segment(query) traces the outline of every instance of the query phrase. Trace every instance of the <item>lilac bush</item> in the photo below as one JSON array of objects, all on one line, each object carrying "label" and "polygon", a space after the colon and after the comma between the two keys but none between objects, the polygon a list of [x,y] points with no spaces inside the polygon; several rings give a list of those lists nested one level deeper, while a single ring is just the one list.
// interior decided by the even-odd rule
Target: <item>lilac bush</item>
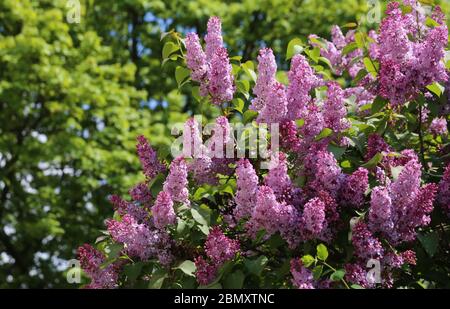
[{"label": "lilac bush", "polygon": [[[178,44],[176,77],[181,90],[191,94],[201,104],[212,103],[216,111],[211,133],[203,130],[204,123],[191,116],[184,124],[181,138],[183,151],[172,158],[160,158],[143,136],[138,137],[137,151],[146,180],[130,189],[130,200],[113,195],[110,199],[115,211],[113,218],[106,221],[107,230],[97,239],[96,248],[86,244],[78,249],[82,267],[90,281],[85,288],[141,287],[160,288],[221,288],[375,288],[440,286],[440,281],[424,275],[423,267],[446,252],[448,222],[450,211],[450,179],[447,95],[445,91],[449,65],[444,59],[448,31],[440,8],[436,7],[426,16],[419,2],[409,0],[401,2],[390,2],[379,29],[366,33],[354,25],[345,33],[336,25],[331,30],[331,42],[310,34],[308,43],[289,47],[286,55],[291,64],[287,72],[278,70],[276,58],[270,47],[261,48],[256,63],[229,56],[222,36],[220,19],[212,16],[208,23],[204,49],[197,33],[188,33],[183,41],[181,34],[173,33],[168,39]],[[245,135],[251,128],[278,128],[268,134]],[[260,154],[256,145],[267,145],[267,152]],[[243,148],[233,142],[247,140]],[[442,271],[436,262],[436,271]]]}]

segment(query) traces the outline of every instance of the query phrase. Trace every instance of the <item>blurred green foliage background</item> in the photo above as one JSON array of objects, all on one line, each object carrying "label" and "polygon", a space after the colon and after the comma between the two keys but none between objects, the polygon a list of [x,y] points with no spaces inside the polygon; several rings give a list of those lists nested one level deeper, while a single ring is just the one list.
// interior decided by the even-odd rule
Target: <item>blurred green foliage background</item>
[{"label": "blurred green foliage background", "polygon": [[0,287],[72,287],[66,281],[64,272],[68,260],[74,258],[76,248],[84,242],[92,242],[103,225],[103,220],[113,212],[106,198],[113,193],[126,194],[130,186],[143,178],[134,152],[135,136],[145,134],[154,146],[167,150],[171,141],[170,132],[171,124],[185,120],[191,114],[200,111],[190,98],[178,92],[173,76],[175,68],[169,63],[161,67],[161,34],[172,29],[185,33],[189,31],[205,32],[206,23],[211,14],[222,17],[224,34],[231,55],[241,55],[244,60],[255,59],[260,46],[271,46],[282,61],[288,42],[295,37],[306,38],[311,32],[327,38],[332,24],[342,25],[358,20],[370,11],[369,0],[246,0],[242,1],[190,0],[81,0],[81,22],[73,25],[67,22],[68,0],[1,0],[0,5]]}]

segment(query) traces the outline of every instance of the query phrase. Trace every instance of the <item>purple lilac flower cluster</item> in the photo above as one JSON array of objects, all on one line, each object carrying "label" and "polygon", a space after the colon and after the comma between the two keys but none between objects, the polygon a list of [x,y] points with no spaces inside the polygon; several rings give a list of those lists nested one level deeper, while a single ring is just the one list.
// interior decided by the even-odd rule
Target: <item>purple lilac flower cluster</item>
[{"label": "purple lilac flower cluster", "polygon": [[394,106],[403,104],[407,101],[415,98],[418,92],[434,82],[445,82],[448,78],[444,64],[440,61],[444,55],[444,49],[448,41],[448,32],[442,11],[436,6],[432,17],[438,26],[433,27],[427,26],[426,17],[418,1],[407,1],[403,3],[411,8],[409,12],[403,13],[400,3],[396,2],[390,2],[386,12],[387,16],[382,21],[379,34],[376,43],[380,51],[377,58],[380,64],[378,83],[378,91],[381,96],[388,99]]},{"label": "purple lilac flower cluster", "polygon": [[212,103],[218,105],[232,100],[235,91],[234,80],[232,73],[232,69],[228,55],[227,49],[223,45],[223,41],[221,33],[221,20],[217,17],[211,17],[208,22],[207,27],[207,33],[205,37],[206,47],[206,52],[204,52],[197,33],[189,33],[186,38],[186,48],[187,52],[186,57],[187,65],[191,72],[191,79],[200,83],[200,95],[205,96],[210,95]]},{"label": "purple lilac flower cluster", "polygon": [[355,48],[353,51],[346,53],[343,49],[350,44],[355,43],[355,31],[351,30],[344,36],[339,26],[333,26],[331,31],[332,37],[332,42],[320,38],[315,35],[309,35],[309,41],[312,46],[320,48],[320,52],[322,56],[329,60],[333,69],[333,73],[340,76],[344,71],[348,71],[353,79],[363,67],[362,61],[354,61],[354,59],[363,55],[363,51],[359,48]]},{"label": "purple lilac flower cluster", "polygon": [[[413,250],[395,251],[398,245],[407,246],[416,238],[418,229],[429,225],[435,197],[445,212],[450,213],[450,164],[446,169],[439,185],[431,183],[422,186],[422,166],[416,153],[408,148],[398,153],[376,132],[368,136],[367,150],[363,159],[367,162],[380,153],[384,156],[375,167],[351,169],[340,165],[329,145],[347,147],[349,143],[345,136],[350,125],[347,115],[346,100],[353,96],[359,107],[371,103],[377,94],[389,99],[393,105],[400,105],[416,96],[419,91],[432,82],[447,80],[441,61],[446,28],[440,9],[435,9],[433,17],[438,26],[429,27],[417,1],[409,0],[403,3],[411,7],[411,13],[402,11],[399,3],[390,3],[379,33],[371,32],[370,56],[381,64],[378,79],[369,76],[364,82],[378,85],[375,92],[361,84],[344,90],[338,83],[326,81],[324,77],[317,75],[303,55],[294,55],[288,75],[289,84],[285,85],[276,80],[277,65],[271,48],[261,48],[258,58],[258,73],[250,108],[258,112],[257,123],[281,123],[282,152],[271,152],[272,163],[266,173],[257,168],[258,160],[241,159],[236,162],[224,156],[228,143],[233,139],[227,114],[216,119],[211,139],[204,144],[200,125],[193,117],[185,121],[182,146],[189,151],[173,160],[161,190],[154,200],[148,186],[158,174],[166,172],[166,168],[143,135],[138,137],[137,151],[146,180],[130,189],[131,202],[113,194],[110,199],[116,211],[114,218],[106,221],[109,240],[122,245],[121,254],[137,261],[158,260],[165,268],[174,265],[179,247],[196,265],[195,277],[200,285],[208,285],[216,279],[218,269],[227,261],[234,259],[244,244],[254,243],[264,230],[263,241],[278,233],[291,250],[319,240],[331,244],[341,228],[348,226],[348,217],[357,214],[359,218],[350,220],[350,242],[353,247],[352,259],[345,262],[345,280],[369,289],[377,285],[367,276],[366,263],[370,258],[380,260],[383,268],[383,286],[392,287],[393,272],[406,264],[415,265],[416,257]],[[192,80],[200,83],[201,93],[217,105],[230,101],[234,92],[233,77],[227,52],[223,45],[220,20],[213,16],[209,21],[204,51],[196,34],[188,34],[186,40],[187,54],[186,58]],[[221,209],[230,204],[226,217],[220,210],[218,221],[224,225],[211,228],[202,248],[196,244],[194,248],[174,237],[174,225],[188,219],[183,211],[194,211],[187,206],[196,207],[197,202],[189,196],[189,177],[198,185],[207,184],[206,188],[222,185],[219,174],[229,176],[225,183],[232,179],[228,187],[236,189],[235,194],[208,195],[200,201]],[[344,50],[348,44],[355,44],[355,31],[350,31],[344,36],[339,27],[333,27],[331,42],[310,35],[310,42],[331,62],[334,75],[342,75],[347,70],[352,78],[363,68],[362,62],[353,60],[363,55],[359,47],[350,52]],[[101,268],[106,259],[105,255],[89,245],[83,245],[78,251],[82,266],[91,279],[90,288],[117,288],[120,270],[128,261],[117,262]],[[317,288],[330,287],[332,282],[315,280],[312,271],[298,258],[293,258],[290,263],[293,286],[300,288]],[[436,135],[446,135],[447,121],[442,117],[431,120],[429,131]],[[324,138],[317,138],[327,127],[333,132]],[[236,236],[239,241],[226,236],[223,231]],[[253,248],[243,252],[242,256],[251,255]]]},{"label": "purple lilac flower cluster", "polygon": [[206,285],[210,283],[215,279],[217,271],[226,261],[231,260],[235,257],[239,250],[240,246],[238,241],[227,237],[218,226],[214,226],[209,233],[205,243],[205,250],[208,260],[201,256],[195,257],[196,273],[196,277],[199,284]]}]

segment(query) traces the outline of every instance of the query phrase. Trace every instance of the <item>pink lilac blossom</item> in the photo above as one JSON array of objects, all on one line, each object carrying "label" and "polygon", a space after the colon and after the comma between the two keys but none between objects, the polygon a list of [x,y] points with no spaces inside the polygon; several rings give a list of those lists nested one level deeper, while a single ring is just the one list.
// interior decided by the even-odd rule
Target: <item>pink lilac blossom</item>
[{"label": "pink lilac blossom", "polygon": [[212,59],[216,53],[223,45],[223,40],[221,32],[222,32],[221,24],[221,20],[216,16],[212,16],[208,21],[207,26],[207,34],[205,35],[206,49],[206,55],[207,59]]},{"label": "pink lilac blossom", "polygon": [[380,153],[384,154],[384,155],[383,159],[381,163],[384,165],[388,165],[392,163],[392,158],[391,158],[385,154],[392,153],[392,149],[381,136],[376,133],[373,133],[369,135],[367,145],[367,151],[365,156],[365,160],[368,161],[372,159],[376,154]]},{"label": "pink lilac blossom", "polygon": [[129,193],[133,201],[140,203],[141,205],[145,205],[151,203],[152,199],[152,196],[147,184],[143,183],[139,183],[129,190]]},{"label": "pink lilac blossom", "polygon": [[438,202],[446,213],[450,216],[450,164],[448,164],[445,170],[443,177],[439,183],[438,196],[437,198]]},{"label": "pink lilac blossom", "polygon": [[110,289],[118,287],[118,270],[116,264],[111,264],[103,268],[101,266],[106,260],[104,255],[99,251],[94,248],[90,244],[86,244],[78,248],[78,260],[80,261],[81,267],[87,275],[87,276],[91,278],[91,282],[85,288],[92,289]]},{"label": "pink lilac blossom", "polygon": [[355,100],[355,102],[358,108],[357,112],[360,113],[365,113],[361,111],[361,108],[369,104],[372,104],[376,96],[369,91],[364,87],[360,86],[355,87],[347,88],[344,91],[344,98],[348,99],[353,96],[354,96]]},{"label": "pink lilac blossom", "polygon": [[372,259],[382,258],[384,252],[383,248],[380,242],[369,230],[367,226],[364,222],[360,221],[353,226],[352,232],[352,243],[355,250],[354,254],[359,258],[363,260]]},{"label": "pink lilac blossom", "polygon": [[226,158],[226,146],[231,140],[231,134],[232,130],[228,120],[225,116],[219,116],[216,120],[213,130],[213,134],[211,138],[208,142],[208,147],[212,158]]},{"label": "pink lilac blossom", "polygon": [[277,69],[275,58],[271,49],[267,48],[264,48],[259,51],[258,62],[258,74],[256,83],[253,89],[253,92],[256,97],[252,101],[251,107],[250,108],[256,111],[261,111],[265,106],[269,96],[270,91],[272,90],[276,82],[275,76]]},{"label": "pink lilac blossom", "polygon": [[138,224],[136,220],[130,215],[127,214],[123,216],[121,221],[110,219],[107,222],[107,229],[114,241],[124,244],[124,249],[130,257],[138,257],[145,261],[153,254],[150,242],[152,237],[150,229],[143,224]]},{"label": "pink lilac blossom", "polygon": [[158,258],[161,264],[166,265],[170,264],[172,260],[171,248],[172,244],[168,234],[162,231],[151,229],[146,224],[140,224],[131,216],[127,214],[123,216],[121,221],[110,219],[106,221],[107,228],[113,240],[124,245],[124,251],[131,257],[138,257],[144,261],[154,257]]},{"label": "pink lilac blossom", "polygon": [[350,31],[344,36],[338,25],[333,26],[331,31],[332,37],[332,42],[327,41],[320,38],[315,35],[310,35],[309,38],[310,44],[314,47],[319,47],[321,55],[329,60],[331,64],[333,72],[336,75],[341,76],[346,69],[353,79],[363,67],[361,60],[354,60],[360,58],[363,54],[362,50],[358,48],[346,54],[344,53],[344,49],[348,44],[356,42],[354,37],[355,31],[353,30]]},{"label": "pink lilac blossom", "polygon": [[166,179],[163,186],[163,191],[169,193],[173,201],[183,203],[190,206],[189,193],[187,188],[188,182],[187,176],[188,176],[187,166],[184,157],[178,157],[171,162],[169,174]]},{"label": "pink lilac blossom", "polygon": [[209,184],[213,185],[217,184],[217,179],[213,169],[213,162],[211,158],[211,154],[207,146],[203,144],[201,129],[200,124],[196,119],[192,117],[187,120],[184,125],[183,136],[183,153],[184,157],[188,158],[192,157],[193,159],[187,169],[192,172],[197,183],[200,184]]},{"label": "pink lilac blossom", "polygon": [[302,140],[301,139],[298,135],[298,131],[297,124],[292,120],[284,120],[280,125],[280,145],[283,149],[288,150],[294,152],[299,152],[302,144]]},{"label": "pink lilac blossom", "polygon": [[199,36],[195,33],[188,33],[185,42],[187,51],[186,56],[187,66],[191,71],[191,76],[192,80],[203,83],[207,77],[208,67],[206,56],[200,43]]},{"label": "pink lilac blossom", "polygon": [[217,186],[218,180],[217,174],[229,175],[234,171],[229,167],[229,163],[233,163],[233,159],[227,158],[227,148],[230,148],[230,141],[232,141],[232,129],[226,117],[221,116],[216,119],[216,123],[212,129],[213,133],[210,139],[206,143],[206,145],[201,145],[201,151],[200,155],[196,157],[188,168],[194,173],[194,178],[199,185],[204,183]]},{"label": "pink lilac blossom", "polygon": [[445,118],[441,117],[442,118],[434,118],[431,123],[429,129],[430,132],[435,135],[446,135],[448,132],[447,126],[447,122]]},{"label": "pink lilac blossom", "polygon": [[396,208],[396,214],[399,219],[404,215],[405,215],[407,210],[413,203],[416,199],[419,193],[420,187],[421,168],[422,168],[421,164],[416,160],[411,160],[406,164],[396,180],[392,183],[391,188],[391,194],[392,202]]},{"label": "pink lilac blossom", "polygon": [[333,154],[320,145],[317,147],[312,147],[307,154],[304,160],[304,166],[306,174],[310,179],[308,186],[310,190],[315,191],[326,190],[335,198],[337,195],[343,180],[343,176],[340,168]]},{"label": "pink lilac blossom", "polygon": [[339,212],[339,207],[335,199],[326,191],[321,191],[317,192],[317,197],[322,201],[325,206],[325,217],[326,223],[319,238],[325,241],[330,241],[341,227],[342,223]]},{"label": "pink lilac blossom", "polygon": [[113,204],[114,210],[118,212],[121,216],[128,214],[134,217],[136,221],[143,222],[147,222],[149,218],[149,214],[147,211],[147,207],[140,207],[137,205],[133,203],[126,201],[119,196],[117,195],[112,195],[109,200]]},{"label": "pink lilac blossom", "polygon": [[208,88],[212,103],[218,105],[232,100],[235,90],[234,83],[234,78],[232,74],[232,66],[231,66],[226,48],[220,47],[216,52],[212,58],[210,62],[210,68],[208,72],[208,77],[209,81]]},{"label": "pink lilac blossom", "polygon": [[416,238],[416,228],[428,225],[430,221],[430,214],[433,209],[433,203],[437,190],[437,185],[432,183],[421,187],[421,165],[418,161],[417,157],[410,154],[411,158],[406,164],[395,181],[382,187],[377,187],[373,189],[371,200],[371,206],[369,210],[369,225],[372,232],[380,232],[393,244],[399,244],[403,242],[411,241]]},{"label": "pink lilac blossom", "polygon": [[345,280],[350,283],[359,285],[364,288],[373,288],[374,286],[375,285],[367,280],[367,272],[361,265],[357,264],[346,264],[344,268],[345,270]]},{"label": "pink lilac blossom", "polygon": [[246,159],[241,159],[237,164],[236,172],[237,180],[237,191],[235,197],[236,207],[234,211],[235,216],[239,220],[243,218],[250,217],[256,204],[256,198],[258,190],[258,177],[251,163]]},{"label": "pink lilac blossom", "polygon": [[265,176],[264,181],[265,185],[271,188],[277,197],[278,199],[282,199],[285,193],[291,189],[292,183],[288,173],[287,159],[286,154],[280,152],[274,155],[273,154],[272,164],[269,168],[268,174]]},{"label": "pink lilac blossom", "polygon": [[288,104],[288,119],[295,120],[302,118],[307,104],[311,101],[310,91],[315,87],[319,85],[320,81],[306,59],[303,55],[296,55],[292,58],[290,71],[288,73],[289,84],[287,92]]},{"label": "pink lilac blossom", "polygon": [[152,214],[154,219],[154,223],[155,227],[159,229],[163,229],[167,226],[176,223],[176,215],[173,206],[173,202],[170,196],[167,192],[161,191],[158,195],[154,205],[152,208]]},{"label": "pink lilac blossom", "polygon": [[419,159],[417,155],[414,150],[410,149],[406,149],[400,152],[400,156],[394,158],[392,162],[392,165],[397,166],[401,165],[402,166],[406,165],[408,162],[412,160],[419,161]]},{"label": "pink lilac blossom", "polygon": [[304,266],[301,260],[302,259],[293,259],[290,263],[291,266],[290,269],[292,277],[292,284],[299,289],[314,289],[315,281],[314,281],[312,272]]},{"label": "pink lilac blossom", "polygon": [[318,198],[313,198],[305,204],[303,211],[302,221],[306,230],[306,234],[311,236],[307,238],[317,238],[322,232],[326,227],[327,223],[325,219],[325,204]]},{"label": "pink lilac blossom", "polygon": [[324,129],[325,125],[321,108],[312,101],[307,106],[305,112],[304,119],[304,123],[300,130],[300,131],[303,136],[305,140],[310,142]]},{"label": "pink lilac blossom", "polygon": [[386,268],[390,268],[395,269],[401,268],[404,263],[403,257],[400,255],[393,252],[387,252],[383,258],[383,263]]},{"label": "pink lilac blossom", "polygon": [[282,238],[287,242],[290,249],[296,248],[302,239],[301,231],[297,228],[301,223],[301,219],[297,210],[295,207],[283,201],[280,205],[279,214],[278,212],[279,230]]},{"label": "pink lilac blossom", "polygon": [[257,123],[267,123],[265,124],[279,123],[286,119],[287,111],[287,104],[286,87],[282,84],[276,81],[273,85],[268,94],[265,106],[263,108],[260,112],[257,118]]},{"label": "pink lilac blossom", "polygon": [[195,118],[191,117],[184,123],[183,132],[183,156],[186,158],[195,158],[202,157],[208,154],[207,149],[203,144],[201,128],[199,123]]},{"label": "pink lilac blossom", "polygon": [[301,144],[301,140],[299,136],[298,135],[298,130],[295,121],[292,121],[286,120],[281,123],[280,128],[280,145],[283,149],[294,152],[299,152],[300,150]]},{"label": "pink lilac blossom", "polygon": [[337,133],[341,132],[349,128],[350,124],[346,118],[347,112],[344,102],[344,93],[339,84],[333,82],[328,84],[327,97],[324,103],[323,110],[323,115],[326,127],[331,129]]},{"label": "pink lilac blossom", "polygon": [[350,175],[346,176],[340,189],[341,203],[356,208],[360,208],[364,205],[365,193],[369,187],[368,170],[361,167]]},{"label": "pink lilac blossom", "polygon": [[406,250],[400,254],[402,257],[405,263],[411,265],[416,265],[417,260],[415,251],[410,250]]},{"label": "pink lilac blossom", "polygon": [[144,136],[142,134],[136,138],[138,142],[136,146],[137,152],[142,166],[143,172],[147,179],[147,180],[151,180],[158,174],[165,171],[165,166],[158,159],[156,151],[154,151]]},{"label": "pink lilac blossom", "polygon": [[267,236],[269,236],[279,232],[281,235],[288,243],[291,248],[295,248],[300,241],[300,236],[297,232],[297,228],[299,221],[298,211],[291,205],[287,204],[284,202],[279,203],[276,199],[275,195],[271,188],[266,186],[261,186],[257,194],[256,204],[251,217],[246,226],[248,235],[253,238],[255,237],[258,231],[265,230]]},{"label": "pink lilac blossom", "polygon": [[393,233],[394,226],[393,217],[393,208],[392,201],[388,189],[384,187],[379,186],[372,189],[371,198],[369,213],[369,221],[368,226],[372,232],[381,232],[387,234]]},{"label": "pink lilac blossom", "polygon": [[428,108],[424,107],[422,109],[421,116],[421,120],[422,124],[425,123],[427,123],[429,117],[430,111]]},{"label": "pink lilac blossom", "polygon": [[194,259],[194,261],[196,268],[195,274],[197,281],[199,284],[204,286],[210,284],[215,279],[217,272],[217,265],[206,260],[201,256],[199,256]]},{"label": "pink lilac blossom", "polygon": [[260,186],[257,195],[256,200],[256,204],[253,210],[252,215],[250,219],[247,223],[248,234],[252,237],[255,237],[257,232],[263,229],[266,231],[267,235],[271,235],[279,231],[280,226],[279,221],[280,205],[276,198],[275,194],[271,188],[266,186]]},{"label": "pink lilac blossom", "polygon": [[413,205],[407,208],[405,215],[398,221],[396,225],[399,232],[401,241],[413,241],[416,237],[416,228],[425,226],[429,225],[431,220],[430,215],[433,209],[433,203],[436,195],[437,189],[437,185],[433,183],[429,183],[421,188],[417,197]]},{"label": "pink lilac blossom", "polygon": [[[379,50],[384,51],[378,55],[380,66],[378,82],[379,86],[378,92],[383,97],[390,100],[392,106],[397,106],[415,98],[418,93],[428,85],[434,82],[445,82],[448,77],[441,59],[443,58],[448,39],[447,27],[441,18],[437,18],[438,26],[431,28],[425,25],[425,17],[421,12],[419,3],[415,2],[411,12],[403,14],[398,2],[390,2],[387,8],[386,15],[381,24],[378,40]],[[437,11],[433,14],[435,18],[440,15]]]},{"label": "pink lilac blossom", "polygon": [[208,22],[207,29],[207,33],[205,37],[206,45],[206,52],[204,52],[197,34],[193,33],[188,34],[186,38],[186,59],[188,68],[191,70],[191,79],[200,83],[200,95],[204,97],[210,94],[212,103],[218,105],[228,101],[232,100],[235,91],[234,80],[232,73],[232,68],[229,59],[227,50],[223,45],[223,41],[221,33],[221,20],[217,17],[211,17]]},{"label": "pink lilac blossom", "polygon": [[193,159],[189,166],[189,170],[194,174],[194,178],[197,184],[202,185],[200,184],[218,185],[218,179],[214,170],[213,171],[214,166],[213,161],[208,155],[204,155]]},{"label": "pink lilac blossom", "polygon": [[233,240],[225,236],[221,229],[217,225],[211,229],[209,234],[205,243],[205,250],[208,257],[217,265],[221,265],[225,262],[234,258],[240,248],[238,240]]}]

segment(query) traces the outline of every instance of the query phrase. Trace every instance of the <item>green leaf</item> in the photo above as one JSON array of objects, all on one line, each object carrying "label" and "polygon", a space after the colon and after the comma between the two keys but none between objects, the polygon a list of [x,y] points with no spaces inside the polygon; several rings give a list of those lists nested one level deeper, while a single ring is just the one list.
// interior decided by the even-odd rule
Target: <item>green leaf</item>
[{"label": "green leaf", "polygon": [[192,207],[191,212],[192,216],[195,221],[201,225],[208,226],[209,226],[209,224],[206,220],[200,213],[199,211],[193,208]]},{"label": "green leaf", "polygon": [[286,60],[287,60],[291,59],[294,55],[299,54],[303,51],[303,44],[302,40],[298,38],[293,38],[288,44],[286,55]]},{"label": "green leaf", "polygon": [[244,124],[246,124],[252,121],[258,116],[258,112],[251,110],[247,110],[244,114],[243,120]]},{"label": "green leaf", "polygon": [[257,77],[255,71],[255,67],[252,61],[248,60],[250,61],[244,62],[246,63],[241,64],[241,66],[249,77],[250,77],[253,82],[256,82]]},{"label": "green leaf", "polygon": [[237,270],[227,276],[224,280],[223,284],[224,288],[231,289],[240,289],[244,286],[243,285],[245,277],[244,273],[240,270]]},{"label": "green leaf", "polygon": [[160,289],[162,286],[164,282],[164,281],[168,276],[167,272],[166,271],[162,269],[159,269],[153,273],[150,278],[148,288],[153,289]]},{"label": "green leaf", "polygon": [[423,247],[427,253],[430,257],[433,257],[437,251],[439,243],[439,237],[437,233],[436,232],[432,232],[426,234],[418,233],[418,238]]},{"label": "green leaf", "polygon": [[240,80],[236,82],[237,88],[239,92],[243,94],[246,99],[250,98],[249,97],[250,83],[248,80]]},{"label": "green leaf", "polygon": [[373,102],[372,105],[372,114],[378,113],[379,112],[387,105],[388,101],[385,99],[379,96],[377,96]]},{"label": "green leaf", "polygon": [[319,280],[323,272],[323,265],[316,265],[318,266],[314,267],[312,271],[314,280]]},{"label": "green leaf", "polygon": [[318,141],[331,135],[334,132],[329,128],[324,128],[320,133],[320,134],[316,136],[315,140]]},{"label": "green leaf", "polygon": [[345,270],[341,269],[339,269],[337,270],[331,274],[330,279],[333,281],[339,281],[343,279],[345,275]]},{"label": "green leaf", "polygon": [[308,52],[308,56],[315,62],[317,63],[319,62],[320,52],[320,48],[316,47],[314,48]]},{"label": "green leaf", "polygon": [[261,256],[254,260],[251,260],[247,259],[244,263],[246,268],[248,272],[257,276],[259,276],[264,268],[268,261],[268,258],[264,256]]},{"label": "green leaf", "polygon": [[189,78],[190,74],[190,70],[186,68],[181,66],[177,66],[175,72],[175,76],[178,86],[179,89],[188,78]]},{"label": "green leaf", "polygon": [[206,235],[209,235],[209,227],[205,225],[199,225],[198,227],[201,232]]},{"label": "green leaf", "polygon": [[353,289],[363,289],[365,288],[357,284],[352,284],[350,287]]},{"label": "green leaf", "polygon": [[364,49],[364,34],[360,32],[357,32],[354,37],[355,37],[355,41],[358,47],[358,48],[363,49]]},{"label": "green leaf", "polygon": [[427,26],[432,28],[440,26],[440,24],[436,21],[433,19],[429,17],[427,17],[425,23]]},{"label": "green leaf", "polygon": [[379,122],[377,126],[376,131],[379,135],[383,135],[386,129],[387,129],[388,119],[387,117],[383,117]]},{"label": "green leaf", "polygon": [[377,70],[375,66],[375,64],[370,58],[366,57],[365,57],[363,61],[366,69],[373,77],[376,77],[377,75]]},{"label": "green leaf", "polygon": [[194,98],[195,99],[199,102],[201,102],[202,96],[201,98],[199,86],[194,86],[196,87],[192,87],[192,95]]},{"label": "green leaf", "polygon": [[445,89],[443,86],[436,82],[432,84],[427,86],[426,88],[430,91],[435,94],[439,97],[441,96]]},{"label": "green leaf", "polygon": [[240,113],[243,114],[243,110],[245,106],[245,103],[243,99],[239,98],[234,98],[232,102],[233,102],[234,109]]},{"label": "green leaf", "polygon": [[358,49],[358,44],[357,46],[356,42],[353,42],[345,46],[342,52],[343,55],[346,55],[352,52],[357,49]]},{"label": "green leaf", "polygon": [[378,153],[373,157],[366,163],[361,165],[362,167],[369,168],[369,169],[372,168],[376,167],[381,161],[383,158],[383,154],[379,153]]},{"label": "green leaf", "polygon": [[178,266],[174,269],[179,269],[189,276],[195,277],[195,273],[196,269],[195,263],[189,260],[186,260],[183,262]]},{"label": "green leaf", "polygon": [[162,51],[162,58],[165,59],[169,58],[169,56],[178,50],[179,50],[180,47],[174,43],[169,41],[170,42],[165,43],[165,44]]},{"label": "green leaf", "polygon": [[140,274],[142,270],[143,266],[143,263],[141,262],[137,262],[137,263],[125,265],[124,267],[124,271],[125,275],[129,278],[127,279],[132,282],[136,280]]},{"label": "green leaf", "polygon": [[177,224],[176,231],[178,235],[182,235],[185,230],[187,225],[186,226],[186,221],[178,217],[177,218]]},{"label": "green leaf", "polygon": [[331,69],[333,69],[333,67],[331,63],[327,58],[323,57],[319,57],[319,61],[323,62],[324,63]]},{"label": "green leaf", "polygon": [[108,259],[114,259],[118,257],[123,248],[123,244],[117,243],[112,243],[114,244],[109,244],[107,247],[107,253]]},{"label": "green leaf", "polygon": [[361,80],[368,74],[367,70],[361,69],[360,69],[357,74],[355,78],[352,80],[352,84],[354,85],[358,85]]},{"label": "green leaf", "polygon": [[317,255],[318,259],[323,260],[321,261],[326,261],[326,260],[328,257],[328,251],[327,247],[323,244],[319,244],[316,249],[317,249]]},{"label": "green leaf", "polygon": [[171,35],[174,31],[172,30],[167,32],[162,32],[160,36],[160,40],[162,41],[163,39],[169,35]]},{"label": "green leaf", "polygon": [[332,153],[333,153],[334,156],[336,160],[340,160],[341,156],[342,157],[346,150],[346,148],[335,146],[337,145],[329,144],[328,147],[328,151]]},{"label": "green leaf", "polygon": [[351,23],[348,23],[342,26],[342,28],[355,28],[359,25],[358,24],[354,22],[349,22]]},{"label": "green leaf", "polygon": [[315,258],[313,256],[309,255],[306,255],[301,258],[301,259],[304,266],[307,267],[311,266],[315,261]]}]

